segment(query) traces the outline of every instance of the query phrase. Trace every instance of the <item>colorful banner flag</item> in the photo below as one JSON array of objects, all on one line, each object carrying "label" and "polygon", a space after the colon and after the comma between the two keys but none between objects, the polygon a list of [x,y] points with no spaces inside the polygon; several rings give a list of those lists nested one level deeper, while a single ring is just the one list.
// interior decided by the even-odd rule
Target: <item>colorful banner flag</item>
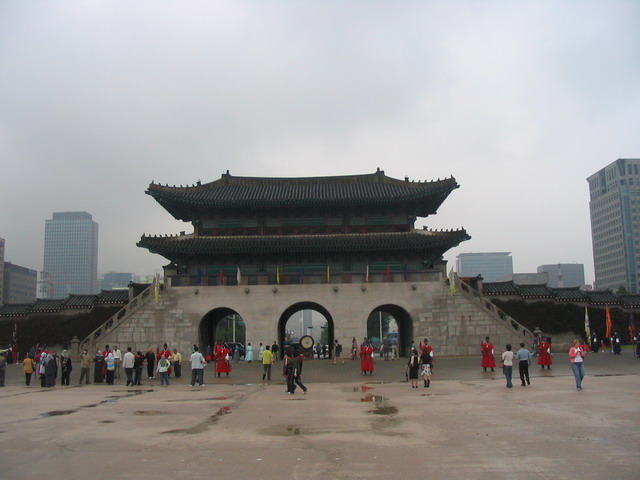
[{"label": "colorful banner flag", "polygon": [[387,281],[391,281],[391,273],[389,265],[387,265],[385,274],[386,280]]},{"label": "colorful banner flag", "polygon": [[155,303],[158,304],[159,302],[159,279],[157,273],[156,276],[154,279],[154,293]]},{"label": "colorful banner flag", "polygon": [[368,284],[369,278],[369,266],[368,263],[366,267],[365,282],[367,282]]},{"label": "colorful banner flag", "polygon": [[456,292],[456,288],[454,272],[452,267],[450,270],[448,278],[449,282],[450,292],[451,295],[454,295]]},{"label": "colorful banner flag", "polygon": [[236,277],[237,281],[237,285],[240,285],[241,283],[241,271],[238,265],[237,269],[237,273]]},{"label": "colorful banner flag", "polygon": [[200,286],[201,284],[202,276],[202,272],[200,268],[198,268],[196,273],[195,280],[195,284],[196,286]]},{"label": "colorful banner flag", "polygon": [[403,275],[405,282],[408,278],[408,268],[406,264],[404,264],[403,269]]},{"label": "colorful banner flag", "polygon": [[331,265],[327,264],[327,282],[330,282],[330,266]]},{"label": "colorful banner flag", "polygon": [[589,321],[588,310],[586,306],[585,307],[585,333],[587,341],[587,343],[589,343],[591,338],[590,326]]},{"label": "colorful banner flag", "polygon": [[224,286],[225,280],[224,270],[222,268],[219,273],[219,284]]},{"label": "colorful banner flag", "polygon": [[634,315],[632,311],[629,314],[629,327],[630,341],[633,341],[636,336],[636,320]]},{"label": "colorful banner flag", "polygon": [[606,329],[605,338],[610,339],[611,337],[612,324],[610,312],[607,304],[606,306],[606,311],[605,309],[606,319]]},{"label": "colorful banner flag", "polygon": [[301,267],[300,278],[300,284],[304,284],[304,267]]},{"label": "colorful banner flag", "polygon": [[280,284],[280,275],[279,266],[277,266],[276,269],[276,283],[279,284]]}]

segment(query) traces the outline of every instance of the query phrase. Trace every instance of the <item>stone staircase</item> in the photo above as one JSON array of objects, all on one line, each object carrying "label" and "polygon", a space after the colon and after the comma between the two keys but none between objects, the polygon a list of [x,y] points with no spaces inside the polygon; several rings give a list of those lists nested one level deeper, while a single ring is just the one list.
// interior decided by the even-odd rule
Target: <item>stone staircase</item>
[{"label": "stone staircase", "polygon": [[154,292],[155,286],[152,284],[135,297],[127,304],[92,332],[79,343],[79,351],[86,349],[92,353],[95,351],[96,347],[106,342],[103,341],[112,335],[113,331],[129,320],[139,309],[148,304],[151,299],[154,298]]}]

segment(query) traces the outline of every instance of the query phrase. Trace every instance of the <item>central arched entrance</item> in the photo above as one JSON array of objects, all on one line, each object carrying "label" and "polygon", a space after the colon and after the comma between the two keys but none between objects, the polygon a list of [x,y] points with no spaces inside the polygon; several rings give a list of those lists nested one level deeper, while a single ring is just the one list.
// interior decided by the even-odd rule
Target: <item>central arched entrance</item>
[{"label": "central arched entrance", "polygon": [[386,304],[376,307],[369,315],[367,321],[367,337],[371,340],[376,351],[380,351],[380,347],[383,343],[392,346],[396,343],[399,356],[409,356],[412,343],[413,343],[413,323],[411,317],[407,311],[401,307],[391,304]]},{"label": "central arched entrance", "polygon": [[240,315],[232,309],[223,307],[214,309],[206,313],[200,321],[198,338],[203,352],[209,352],[218,340],[226,343],[238,343],[246,346],[245,338],[246,338],[244,321]]},{"label": "central arched entrance", "polygon": [[[327,346],[327,357],[329,359],[331,350],[329,346],[333,344],[335,336],[333,319],[329,312],[323,306],[313,302],[298,302],[287,308],[281,315],[278,322],[278,344],[282,346],[279,356],[283,357],[285,348],[290,344],[297,342],[301,336],[310,335],[314,340],[314,347],[319,344]],[[310,321],[304,319],[304,314],[302,315],[300,327],[296,329],[291,327],[291,320],[297,323],[296,319],[298,312],[308,312],[306,311],[316,312],[321,316],[320,321],[311,319]]]}]

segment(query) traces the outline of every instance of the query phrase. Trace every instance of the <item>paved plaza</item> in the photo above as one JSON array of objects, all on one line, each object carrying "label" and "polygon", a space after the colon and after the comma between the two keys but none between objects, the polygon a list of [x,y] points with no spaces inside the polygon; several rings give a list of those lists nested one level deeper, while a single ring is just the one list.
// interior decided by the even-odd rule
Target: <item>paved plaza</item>
[{"label": "paved plaza", "polygon": [[[531,387],[521,387],[517,378],[512,389],[506,389],[501,372],[482,372],[479,357],[437,358],[431,388],[411,389],[405,378],[405,360],[377,361],[374,376],[361,377],[357,360],[333,366],[330,360],[305,361],[303,379],[310,392],[287,395],[278,363],[274,367],[273,382],[261,381],[261,364],[236,363],[230,378],[214,378],[211,364],[205,370],[205,388],[188,386],[188,362],[180,380],[172,379],[169,387],[160,387],[158,380],[145,380],[143,387],[124,387],[124,377],[113,386],[101,384],[43,389],[36,378],[30,387],[25,387],[21,367],[8,364],[6,386],[0,389],[0,478],[129,479],[244,479],[255,478],[308,479],[508,479],[595,478],[624,479],[640,478],[640,362],[629,350],[617,357],[608,353],[588,354],[583,391],[577,392],[566,354],[555,354],[552,370],[542,372],[532,365]],[[71,378],[77,382],[80,369],[76,366]]]}]

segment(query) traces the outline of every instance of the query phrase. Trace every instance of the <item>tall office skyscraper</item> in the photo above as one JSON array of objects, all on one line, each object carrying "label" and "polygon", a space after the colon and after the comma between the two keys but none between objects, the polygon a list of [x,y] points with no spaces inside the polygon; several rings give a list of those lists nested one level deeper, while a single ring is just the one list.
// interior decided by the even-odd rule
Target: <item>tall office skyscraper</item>
[{"label": "tall office skyscraper", "polygon": [[3,296],[4,285],[3,287],[4,269],[4,261],[5,241],[3,238],[0,238],[0,305],[3,305],[4,301]]},{"label": "tall office skyscraper", "polygon": [[538,273],[546,272],[548,275],[548,280],[547,284],[549,287],[556,288],[582,287],[585,285],[584,264],[548,264],[539,266],[536,268]]},{"label": "tall office skyscraper", "polygon": [[491,282],[500,281],[513,276],[513,260],[509,252],[486,252],[484,253],[462,253],[457,256],[457,271],[459,276],[466,277],[474,277],[480,274],[486,282]]},{"label": "tall office skyscraper", "polygon": [[50,285],[48,298],[65,298],[69,293],[82,294],[98,293],[97,267],[98,251],[98,224],[92,220],[91,214],[84,212],[62,212],[53,214],[53,219],[45,221],[45,237],[44,270],[48,275],[48,280]]},{"label": "tall office skyscraper", "polygon": [[590,212],[596,288],[600,290],[607,289],[615,292],[622,286],[630,293],[638,294],[638,266],[640,262],[640,159],[619,159],[587,178],[590,192]]}]

